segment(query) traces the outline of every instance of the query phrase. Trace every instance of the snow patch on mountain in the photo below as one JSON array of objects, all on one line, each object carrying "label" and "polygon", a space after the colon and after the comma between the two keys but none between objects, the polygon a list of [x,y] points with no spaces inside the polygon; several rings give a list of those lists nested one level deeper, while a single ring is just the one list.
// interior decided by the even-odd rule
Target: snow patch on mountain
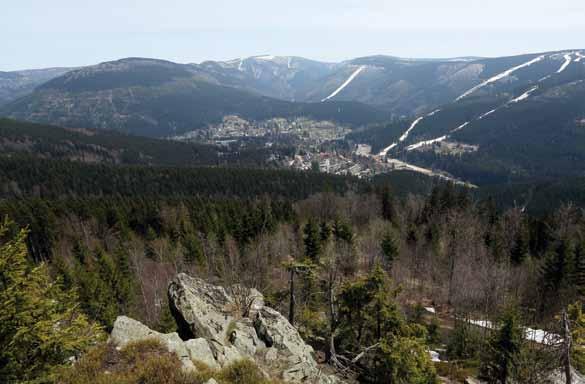
[{"label": "snow patch on mountain", "polygon": [[457,98],[456,101],[458,101],[472,94],[478,90],[488,85],[498,81],[504,78],[521,69],[532,65],[544,59],[546,55],[541,55],[527,62],[517,66],[509,69],[503,72],[484,81],[483,82],[467,91]]},{"label": "snow patch on mountain", "polygon": [[275,56],[271,55],[266,55],[262,56],[257,56],[253,58],[260,60],[271,61],[275,59]]},{"label": "snow patch on mountain", "polygon": [[338,88],[335,91],[325,98],[320,101],[324,102],[334,97],[338,94],[354,80],[366,67],[365,65],[362,65],[350,75],[350,77]]},{"label": "snow patch on mountain", "polygon": [[575,60],[575,62],[579,62],[583,59],[585,59],[585,54],[584,56],[581,52],[577,52],[574,54],[578,57]]}]

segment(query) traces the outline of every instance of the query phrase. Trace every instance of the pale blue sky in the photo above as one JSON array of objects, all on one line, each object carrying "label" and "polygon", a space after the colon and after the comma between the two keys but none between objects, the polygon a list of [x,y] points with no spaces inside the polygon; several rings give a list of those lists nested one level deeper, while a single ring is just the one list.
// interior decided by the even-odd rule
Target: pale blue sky
[{"label": "pale blue sky", "polygon": [[0,70],[85,65],[131,56],[152,57],[181,62],[198,62],[209,59],[222,60],[262,54],[293,55],[329,61],[336,61],[374,54],[383,54],[407,57],[495,56],[572,48],[585,48],[585,0],[315,0],[95,0],[4,0],[0,12],[0,32],[1,40]]}]

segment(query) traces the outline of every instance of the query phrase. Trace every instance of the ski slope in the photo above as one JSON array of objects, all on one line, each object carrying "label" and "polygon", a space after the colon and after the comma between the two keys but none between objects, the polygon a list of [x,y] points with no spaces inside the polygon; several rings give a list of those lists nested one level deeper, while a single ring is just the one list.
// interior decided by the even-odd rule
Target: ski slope
[{"label": "ski slope", "polygon": [[509,104],[516,103],[520,102],[527,99],[531,94],[539,88],[538,86],[535,86],[533,87],[520,96],[516,98],[509,101]]},{"label": "ski slope", "polygon": [[572,54],[565,54],[564,57],[565,61],[561,66],[557,72],[557,73],[561,73],[571,64],[572,60]]},{"label": "ski slope", "polygon": [[385,157],[390,150],[397,146],[399,142],[402,142],[407,139],[410,133],[424,118],[433,116],[442,110],[438,109],[431,112],[424,116],[417,118],[409,127],[400,137],[398,141],[383,149],[378,155],[384,157]]},{"label": "ski slope", "polygon": [[438,138],[430,140],[424,141],[419,142],[411,145],[406,148],[407,151],[411,151],[416,149],[427,145],[431,145],[435,143],[444,141],[445,140],[450,136],[446,135],[445,135]]},{"label": "ski slope", "polygon": [[488,79],[476,86],[467,91],[458,97],[455,101],[458,101],[474,93],[478,90],[488,85],[498,81],[504,78],[521,69],[532,65],[544,59],[546,55],[541,55],[527,62],[517,66],[509,69],[495,76]]},{"label": "ski slope", "polygon": [[355,70],[345,82],[338,88],[335,91],[325,98],[320,101],[324,102],[334,97],[338,94],[352,82],[363,70],[365,70],[366,66],[361,66],[356,70]]},{"label": "ski slope", "polygon": [[[422,141],[411,145],[406,148],[407,151],[411,151],[420,148],[424,146],[429,145],[449,139],[451,134],[459,131],[463,129],[468,126],[471,122],[469,121],[462,124],[456,128],[451,130],[449,134],[433,139]],[[530,89],[521,95],[507,102],[506,105],[518,103],[525,100],[535,91],[539,88],[539,86],[535,86]],[[500,108],[496,108],[489,111],[479,116],[475,121],[481,120],[496,112]]]},{"label": "ski slope", "polygon": [[407,139],[410,133],[424,118],[424,116],[416,119],[403,134],[403,135],[400,136],[399,141],[401,142]]},{"label": "ski slope", "polygon": [[466,122],[454,129],[449,133],[453,133],[463,129],[471,123],[469,122],[470,121]]},{"label": "ski slope", "polygon": [[384,157],[386,156],[388,152],[398,145],[398,143],[392,143],[392,144],[382,150],[378,155]]},{"label": "ski slope", "polygon": [[445,180],[450,181],[456,184],[465,186],[471,188],[477,188],[477,186],[473,184],[465,182],[450,176],[425,168],[413,165],[397,159],[388,159],[388,163],[392,164],[396,170],[407,170],[423,174],[429,176],[437,177]]},{"label": "ski slope", "polygon": [[414,121],[404,134],[399,138],[399,142],[402,142],[407,139],[410,133],[424,118],[433,116],[442,110],[438,109],[436,110],[431,112],[425,116],[420,117]]}]

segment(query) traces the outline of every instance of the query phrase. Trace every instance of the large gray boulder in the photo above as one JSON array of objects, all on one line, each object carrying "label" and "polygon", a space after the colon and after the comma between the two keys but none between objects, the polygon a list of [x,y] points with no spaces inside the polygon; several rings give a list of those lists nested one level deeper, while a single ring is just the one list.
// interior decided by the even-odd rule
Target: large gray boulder
[{"label": "large gray boulder", "polygon": [[179,273],[173,280],[169,287],[168,293],[171,310],[177,322],[179,332],[165,334],[154,331],[137,321],[121,315],[116,319],[109,341],[120,348],[132,342],[154,339],[158,341],[170,351],[178,356],[186,370],[197,370],[194,361],[201,362],[214,369],[218,369],[236,361],[247,359],[253,360],[263,371],[275,373],[286,382],[325,384],[342,383],[336,376],[322,373],[313,356],[313,349],[304,342],[296,329],[277,311],[264,305],[264,298],[258,291],[237,285],[226,288],[209,284],[202,280]]},{"label": "large gray boulder", "polygon": [[223,342],[228,339],[228,333],[236,320],[255,312],[264,306],[263,296],[256,289],[247,289],[237,285],[233,286],[228,289],[210,284],[200,279],[194,278],[182,273],[177,275],[169,285],[168,294],[172,312],[177,322],[183,337],[202,337]]},{"label": "large gray boulder", "polygon": [[128,343],[150,340],[155,340],[166,346],[168,351],[177,355],[181,361],[184,369],[194,371],[195,367],[192,361],[193,357],[189,349],[177,333],[163,334],[156,331],[152,330],[145,325],[133,319],[123,316],[119,316],[114,323],[109,341],[118,347],[123,349]]},{"label": "large gray boulder", "polygon": [[172,313],[176,320],[182,337],[193,338],[202,337],[207,339],[217,362],[222,366],[236,359],[251,358],[271,371],[279,371],[282,379],[289,382],[333,383],[341,381],[334,376],[322,374],[313,356],[313,349],[303,341],[295,327],[291,325],[285,317],[273,309],[264,305],[264,298],[257,290],[244,288],[238,285],[226,288],[212,285],[200,279],[191,277],[185,274],[178,274],[169,285],[168,295]]},{"label": "large gray boulder", "polygon": [[197,361],[201,362],[213,369],[218,369],[220,367],[207,340],[203,338],[198,338],[196,339],[191,339],[184,342],[184,344],[189,353],[190,358]]},{"label": "large gray boulder", "polygon": [[[563,371],[559,370],[553,373],[549,378],[550,382],[550,384],[564,384],[566,383],[566,379],[565,374]],[[572,382],[574,384],[585,384],[585,378],[581,375],[574,369],[571,370]]]}]

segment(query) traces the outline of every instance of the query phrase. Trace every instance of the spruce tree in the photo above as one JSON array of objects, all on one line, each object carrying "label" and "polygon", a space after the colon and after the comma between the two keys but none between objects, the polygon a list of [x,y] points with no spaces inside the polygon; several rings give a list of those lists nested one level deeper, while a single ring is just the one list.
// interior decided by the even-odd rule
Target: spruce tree
[{"label": "spruce tree", "polygon": [[319,228],[312,219],[308,221],[303,230],[304,234],[305,256],[315,263],[318,263],[320,255],[321,249]]},{"label": "spruce tree", "polygon": [[331,235],[332,231],[332,230],[326,221],[322,221],[320,225],[320,239],[322,243],[324,243],[328,241]]},{"label": "spruce tree", "polygon": [[396,212],[394,198],[391,191],[389,186],[385,186],[382,190],[381,194],[382,216],[383,219],[392,223],[395,223],[396,217]]},{"label": "spruce tree", "polygon": [[184,259],[187,264],[195,264],[202,265],[205,263],[205,259],[203,249],[201,242],[196,234],[191,232],[189,232],[184,235],[183,239],[182,244],[184,248]]},{"label": "spruce tree", "polygon": [[155,231],[152,227],[148,227],[146,234],[146,242],[145,253],[147,257],[153,260],[156,259],[156,253],[153,244],[157,237],[157,235]]},{"label": "spruce tree", "polygon": [[91,346],[104,337],[100,328],[80,312],[75,292],[63,290],[60,282],[51,280],[47,264],[31,265],[27,262],[26,231],[22,230],[15,236],[9,236],[7,230],[10,224],[7,220],[0,227],[0,321],[0,382],[48,382],[57,368],[65,364],[68,359],[77,357]]},{"label": "spruce tree", "polygon": [[403,317],[395,301],[398,290],[392,288],[383,269],[378,266],[366,277],[345,285],[339,298],[340,329],[338,340],[339,350],[356,354],[367,348],[371,350],[368,357],[360,362],[366,366],[360,377],[364,382],[381,383],[409,383],[436,384],[436,374],[425,345],[426,335],[425,328],[417,324],[408,324]]},{"label": "spruce tree", "polygon": [[498,323],[499,329],[495,330],[488,343],[488,345],[482,360],[482,364],[480,368],[480,377],[486,380],[491,384],[507,384],[514,376],[515,364],[519,356],[523,346],[524,338],[524,332],[521,326],[519,314],[515,308],[509,308],[503,314]]},{"label": "spruce tree", "polygon": [[575,265],[574,278],[573,278],[576,290],[580,300],[584,301],[585,297],[585,242],[581,242],[577,247],[575,251]]},{"label": "spruce tree", "polygon": [[517,266],[522,264],[529,256],[529,242],[528,233],[522,225],[521,228],[518,230],[514,239],[514,243],[510,253],[510,259],[513,265]]},{"label": "spruce tree", "polygon": [[382,240],[380,245],[384,256],[384,261],[386,266],[388,270],[390,270],[394,261],[398,256],[399,252],[399,247],[396,240],[394,236],[391,232],[386,232]]},{"label": "spruce tree", "polygon": [[341,240],[346,242],[349,244],[353,244],[354,236],[353,231],[349,224],[343,221],[336,219],[334,223],[332,232],[336,240]]},{"label": "spruce tree", "polygon": [[542,281],[545,297],[552,298],[559,304],[566,305],[566,298],[562,302],[558,302],[559,293],[567,293],[566,290],[574,289],[572,282],[575,275],[575,249],[572,243],[569,239],[561,239],[547,254],[545,262],[542,268]]}]

